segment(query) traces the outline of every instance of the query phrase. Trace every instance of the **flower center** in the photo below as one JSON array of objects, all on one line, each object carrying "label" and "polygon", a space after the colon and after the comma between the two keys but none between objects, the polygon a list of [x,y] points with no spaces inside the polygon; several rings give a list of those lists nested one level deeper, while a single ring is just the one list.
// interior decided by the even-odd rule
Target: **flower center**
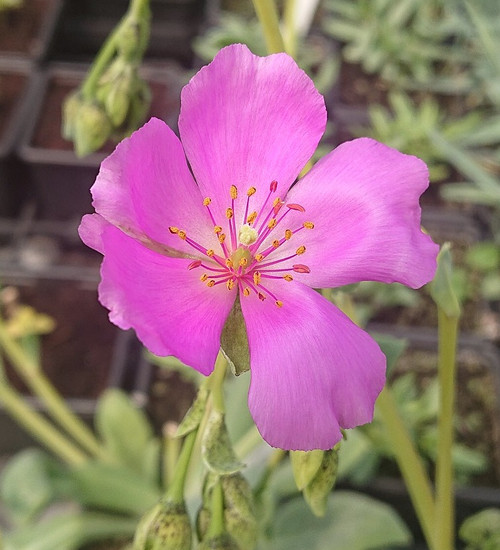
[{"label": "flower center", "polygon": [[231,205],[226,209],[223,223],[217,223],[210,207],[211,199],[207,197],[202,201],[210,215],[221,249],[220,254],[212,249],[208,249],[190,238],[184,230],[171,226],[169,230],[205,256],[206,260],[195,260],[189,264],[188,269],[203,268],[200,280],[210,288],[223,283],[230,291],[237,285],[242,296],[249,296],[253,291],[263,302],[269,295],[279,308],[284,304],[265,284],[265,279],[279,279],[289,282],[293,281],[292,272],[301,273],[309,273],[311,269],[306,265],[293,262],[294,258],[305,253],[307,248],[301,244],[292,255],[269,261],[269,257],[284,243],[304,229],[314,229],[314,223],[305,220],[296,228],[282,230],[284,218],[292,211],[304,213],[305,209],[301,205],[290,203],[286,204],[278,197],[271,201],[271,197],[277,191],[277,181],[270,183],[269,193],[259,212],[250,210],[251,198],[256,192],[256,187],[250,187],[246,194],[246,202],[242,222],[237,232],[235,216],[238,193],[236,186],[232,185],[229,191]]}]

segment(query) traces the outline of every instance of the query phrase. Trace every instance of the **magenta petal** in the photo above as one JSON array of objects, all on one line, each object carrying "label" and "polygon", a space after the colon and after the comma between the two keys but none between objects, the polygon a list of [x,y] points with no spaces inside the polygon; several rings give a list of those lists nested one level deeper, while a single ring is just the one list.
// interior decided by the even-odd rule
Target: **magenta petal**
[{"label": "magenta petal", "polygon": [[297,282],[286,283],[286,294],[281,282],[269,287],[284,303],[280,309],[269,296],[263,303],[254,295],[240,298],[249,338],[251,364],[251,382],[249,394],[249,407],[256,424],[264,439],[272,446],[295,450],[328,449],[341,439],[340,428],[350,428],[372,421],[374,404],[385,382],[385,357],[376,343],[368,334],[354,324],[337,308],[315,291]]},{"label": "magenta petal", "polygon": [[103,161],[96,181],[91,189],[95,211],[108,221],[139,240],[152,240],[183,252],[192,254],[195,250],[169,231],[169,226],[174,226],[187,231],[188,235],[208,249],[217,245],[213,230],[213,225],[203,204],[201,195],[188,167],[181,143],[170,128],[161,120],[153,118],[141,128],[119,144],[113,153]]},{"label": "magenta petal", "polygon": [[[366,280],[403,283],[416,289],[432,279],[435,272],[438,247],[421,229],[420,196],[428,186],[428,173],[426,165],[418,158],[403,154],[371,139],[363,138],[344,143],[317,163],[314,167],[288,194],[287,201],[300,204],[307,210],[302,216],[316,225],[313,230],[303,231],[279,249],[282,258],[303,243],[307,250],[300,260],[311,268],[311,274],[297,276],[301,281],[313,287],[334,287]],[[291,215],[288,221],[293,227],[294,222]],[[300,218],[294,212],[295,220]]]},{"label": "magenta petal", "polygon": [[83,234],[92,236],[88,243],[99,242],[97,235],[101,230],[100,241],[104,258],[101,270],[102,280],[99,286],[99,298],[102,304],[110,310],[110,320],[123,329],[133,328],[146,347],[157,355],[172,355],[206,375],[211,372],[220,346],[220,337],[225,320],[234,302],[235,291],[228,291],[225,284],[209,288],[199,280],[200,273],[197,269],[189,270],[190,259],[167,257],[146,248],[97,216],[86,216]]},{"label": "magenta petal", "polygon": [[252,209],[256,210],[268,194],[271,181],[278,180],[278,195],[283,196],[313,153],[324,131],[326,123],[326,111],[323,98],[315,88],[311,80],[287,54],[282,53],[264,57],[255,56],[245,45],[237,44],[222,49],[211,63],[199,71],[182,91],[179,124],[181,139],[194,174],[203,194],[212,198],[216,217],[221,220],[229,201],[229,188],[234,184],[243,194],[253,185],[258,190],[252,199]]}]

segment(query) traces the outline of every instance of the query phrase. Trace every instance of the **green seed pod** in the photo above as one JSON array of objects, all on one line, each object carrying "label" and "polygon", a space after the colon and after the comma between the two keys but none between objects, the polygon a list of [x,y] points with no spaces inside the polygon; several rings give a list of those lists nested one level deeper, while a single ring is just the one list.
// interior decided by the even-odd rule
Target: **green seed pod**
[{"label": "green seed pod", "polygon": [[76,121],[79,115],[79,111],[83,101],[79,90],[76,91],[67,96],[63,104],[62,115],[62,125],[61,132],[64,139],[70,140],[74,139]]},{"label": "green seed pod", "polygon": [[290,458],[293,470],[294,478],[298,489],[302,491],[312,480],[318,471],[323,461],[324,451],[320,450],[315,450],[311,451],[290,451]]},{"label": "green seed pod", "polygon": [[134,539],[133,550],[190,550],[192,542],[192,534],[190,522],[184,503],[176,503],[166,500],[162,500],[151,510],[145,514],[139,523]]},{"label": "green seed pod", "polygon": [[237,543],[234,540],[228,533],[223,533],[206,539],[202,541],[198,547],[198,550],[241,550]]},{"label": "green seed pod", "polygon": [[339,444],[332,449],[324,452],[323,459],[317,473],[308,485],[304,488],[303,493],[305,500],[315,515],[321,517],[325,514],[328,497],[335,483],[338,469],[338,454]]},{"label": "green seed pod", "polygon": [[104,110],[96,102],[85,102],[81,104],[75,123],[73,139],[77,156],[82,157],[91,153],[99,149],[107,140],[110,136],[112,130],[112,126],[110,121]]}]

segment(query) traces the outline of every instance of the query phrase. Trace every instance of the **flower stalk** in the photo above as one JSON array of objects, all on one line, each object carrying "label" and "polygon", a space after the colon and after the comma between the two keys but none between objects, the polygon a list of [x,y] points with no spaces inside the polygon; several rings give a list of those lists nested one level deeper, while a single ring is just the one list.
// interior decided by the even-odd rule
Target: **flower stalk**
[{"label": "flower stalk", "polygon": [[286,51],[279,25],[279,20],[277,8],[274,0],[253,0],[254,7],[258,18],[262,26],[267,49],[271,53],[277,53]]},{"label": "flower stalk", "polygon": [[20,345],[10,337],[2,320],[0,320],[0,345],[16,370],[34,394],[42,400],[52,418],[86,450],[95,457],[106,458],[106,453],[91,431],[71,410],[43,373],[37,364],[25,353]]}]

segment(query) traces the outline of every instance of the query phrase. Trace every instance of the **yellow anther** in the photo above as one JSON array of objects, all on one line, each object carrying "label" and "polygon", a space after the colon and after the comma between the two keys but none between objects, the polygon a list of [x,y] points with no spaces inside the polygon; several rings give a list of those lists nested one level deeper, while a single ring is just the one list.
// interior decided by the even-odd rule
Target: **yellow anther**
[{"label": "yellow anther", "polygon": [[211,199],[209,197],[205,197],[207,198],[204,198],[203,203],[204,206],[207,206],[211,204]]},{"label": "yellow anther", "polygon": [[291,275],[287,274],[282,277],[288,282],[293,281],[293,277]]},{"label": "yellow anther", "polygon": [[226,283],[227,288],[228,290],[232,290],[234,286],[235,282],[234,279],[229,279]]},{"label": "yellow anther", "polygon": [[211,279],[213,280],[209,280],[207,283],[208,288],[209,287],[213,287],[215,284],[215,280]]},{"label": "yellow anther", "polygon": [[229,258],[227,259],[226,259],[225,263],[227,267],[231,269],[232,267],[233,269],[233,261]]},{"label": "yellow anther", "polygon": [[256,188],[252,186],[252,187],[249,188],[247,192],[247,196],[251,196],[256,193]]},{"label": "yellow anther", "polygon": [[243,291],[243,295],[248,297],[250,294],[250,289],[248,288],[244,288]]},{"label": "yellow anther", "polygon": [[242,257],[239,261],[239,266],[244,267],[248,264],[248,261],[246,257]]},{"label": "yellow anther", "polygon": [[276,218],[273,218],[269,221],[268,226],[269,229],[273,229],[276,225],[277,221]]},{"label": "yellow anther", "polygon": [[273,207],[275,207],[279,204],[281,203],[281,199],[278,197],[274,199],[273,203]]},{"label": "yellow anther", "polygon": [[214,228],[214,232],[217,234],[221,232],[222,231],[222,227],[217,225]]},{"label": "yellow anther", "polygon": [[264,258],[265,257],[261,254],[256,254],[255,259],[258,262],[262,261]]},{"label": "yellow anther", "polygon": [[285,232],[285,239],[288,240],[292,237],[293,234],[291,230],[290,229],[286,229]]},{"label": "yellow anther", "polygon": [[224,233],[220,233],[218,236],[218,239],[220,243],[223,243],[225,241],[226,235]]},{"label": "yellow anther", "polygon": [[208,279],[208,275],[206,273],[204,274],[200,277],[200,281],[204,282],[205,281]]},{"label": "yellow anther", "polygon": [[186,232],[182,230],[179,230],[177,234],[178,234],[179,237],[183,240],[187,239],[186,238]]},{"label": "yellow anther", "polygon": [[306,221],[306,222],[303,223],[303,226],[307,229],[313,229],[314,227],[314,223]]},{"label": "yellow anther", "polygon": [[277,307],[278,306],[280,309],[283,305],[283,302],[279,300],[278,299],[275,303]]},{"label": "yellow anther", "polygon": [[253,274],[253,280],[255,285],[259,285],[261,280],[261,273],[257,271],[256,270]]},{"label": "yellow anther", "polygon": [[206,251],[206,255],[210,257],[213,257],[215,253],[213,249],[209,249]]},{"label": "yellow anther", "polygon": [[247,219],[247,223],[250,224],[254,222],[257,217],[257,212],[255,211],[248,215]]},{"label": "yellow anther", "polygon": [[237,198],[238,191],[235,185],[231,185],[230,190],[230,195],[233,200]]},{"label": "yellow anther", "polygon": [[278,248],[280,246],[280,242],[279,240],[275,240],[272,243],[272,245],[274,248]]},{"label": "yellow anther", "polygon": [[301,246],[296,250],[296,254],[299,255],[303,254],[306,250],[306,247],[303,245]]},{"label": "yellow anther", "polygon": [[170,233],[175,234],[176,234],[180,231],[179,230],[178,228],[174,226],[170,226],[169,229]]},{"label": "yellow anther", "polygon": [[226,211],[226,217],[227,219],[231,219],[233,216],[233,212],[232,208],[227,208]]}]

